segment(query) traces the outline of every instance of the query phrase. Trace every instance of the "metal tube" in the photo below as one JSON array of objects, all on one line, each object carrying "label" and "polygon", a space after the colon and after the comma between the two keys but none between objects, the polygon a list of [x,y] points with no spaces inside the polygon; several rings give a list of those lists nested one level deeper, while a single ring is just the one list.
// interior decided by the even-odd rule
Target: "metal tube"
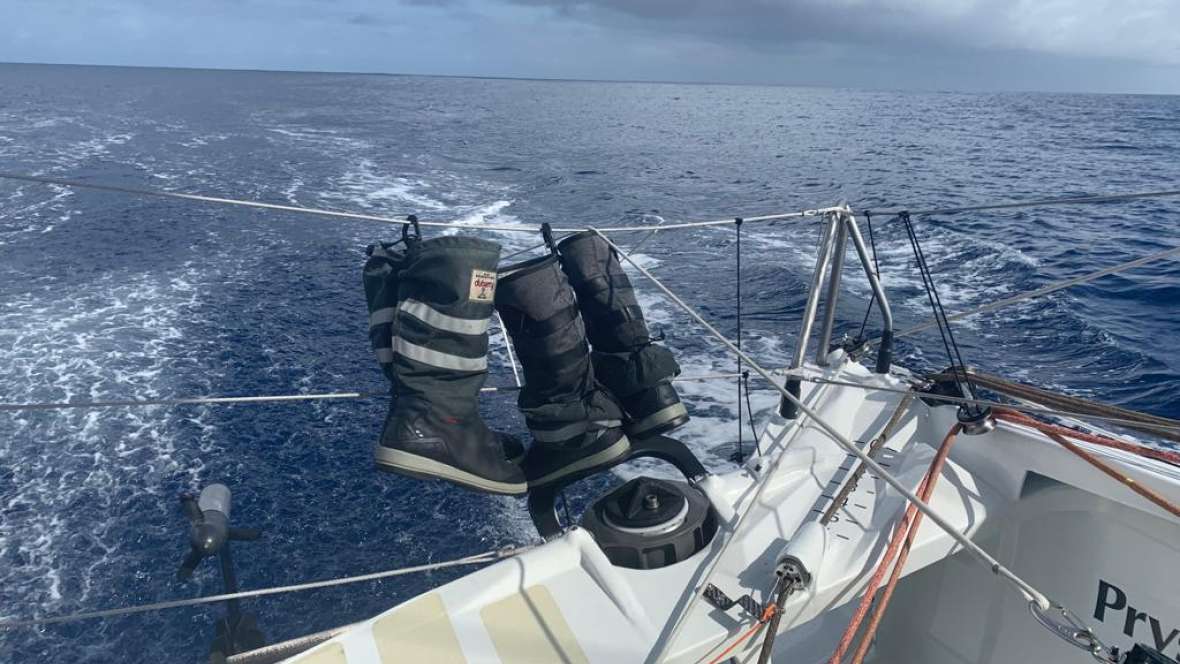
[{"label": "metal tube", "polygon": [[[825,271],[827,267],[835,229],[838,218],[835,213],[827,213],[825,217],[825,224],[822,230],[815,268],[808,293],[808,298],[802,318],[802,325],[790,369],[800,368],[803,364],[818,304],[820,289]],[[780,401],[779,414],[788,419],[794,419],[798,412],[792,401],[784,398]],[[800,386],[798,379],[788,379],[787,388],[795,396],[799,395]]]},{"label": "metal tube", "polygon": [[825,300],[825,314],[818,348],[816,354],[816,365],[821,366],[827,366],[827,356],[832,336],[846,249],[848,235],[846,226],[842,221],[837,223],[836,237],[833,247],[827,294]]},{"label": "metal tube", "polygon": [[875,371],[877,373],[888,373],[892,359],[893,319],[890,307],[884,291],[877,276],[854,216],[850,213],[843,213],[844,223],[852,239],[870,285],[875,296],[883,319],[883,327]]}]

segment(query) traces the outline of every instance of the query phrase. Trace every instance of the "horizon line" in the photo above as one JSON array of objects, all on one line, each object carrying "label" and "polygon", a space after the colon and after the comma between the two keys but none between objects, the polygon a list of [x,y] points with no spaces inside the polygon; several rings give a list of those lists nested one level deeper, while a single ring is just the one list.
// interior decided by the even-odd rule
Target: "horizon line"
[{"label": "horizon line", "polygon": [[141,65],[69,62],[0,61],[0,65],[59,67],[77,67],[221,72],[369,76],[458,79],[507,81],[668,85],[805,88],[836,90],[854,90],[868,92],[909,92],[943,94],[1028,94],[1061,95],[1148,96],[1180,96],[1180,92],[1111,92],[1089,91],[1056,91],[1029,89],[966,89],[907,87],[889,88],[874,88],[845,85],[808,83],[709,81],[646,79],[578,78],[515,75],[418,73],[407,72],[300,69],[275,69],[244,67],[224,67],[169,65]]}]

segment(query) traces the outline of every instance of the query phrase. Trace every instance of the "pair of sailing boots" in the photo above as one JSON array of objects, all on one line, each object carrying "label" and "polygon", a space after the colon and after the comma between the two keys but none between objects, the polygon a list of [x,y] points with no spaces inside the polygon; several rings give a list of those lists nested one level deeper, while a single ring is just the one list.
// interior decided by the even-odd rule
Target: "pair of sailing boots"
[{"label": "pair of sailing boots", "polygon": [[[599,236],[589,233],[567,237],[551,254],[496,271],[499,245],[475,238],[449,237],[372,247],[363,273],[370,312],[370,340],[395,393],[375,455],[378,468],[419,477],[444,479],[477,491],[514,495],[610,464],[630,452],[630,440],[666,432],[689,420],[670,381],[680,370],[669,351],[653,343],[630,283],[609,246]],[[489,430],[478,414],[478,396],[486,377],[489,321],[495,307],[499,311],[524,371],[524,382],[518,401],[535,443],[526,454],[518,440]]]}]

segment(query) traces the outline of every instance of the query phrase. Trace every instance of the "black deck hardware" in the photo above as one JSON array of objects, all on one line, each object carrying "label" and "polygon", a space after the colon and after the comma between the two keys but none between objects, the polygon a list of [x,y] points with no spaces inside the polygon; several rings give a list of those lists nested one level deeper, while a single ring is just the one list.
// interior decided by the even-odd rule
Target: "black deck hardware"
[{"label": "black deck hardware", "polygon": [[765,611],[765,605],[752,598],[749,594],[744,595],[735,601],[711,583],[706,586],[701,597],[711,605],[723,611],[727,611],[736,605],[741,607],[747,614],[755,619],[759,619]]},{"label": "black deck hardware", "polygon": [[1127,654],[1125,660],[1122,660],[1122,664],[1178,664],[1177,660],[1173,659],[1154,649],[1137,643]]},{"label": "black deck hardware", "polygon": [[656,458],[666,461],[676,467],[687,480],[694,482],[708,475],[703,465],[681,441],[665,436],[653,436],[643,439],[631,440],[631,450],[607,466],[599,466],[580,473],[573,473],[556,482],[530,489],[528,503],[530,515],[539,533],[547,540],[562,534],[562,525],[556,510],[557,497],[565,486],[636,458]]}]

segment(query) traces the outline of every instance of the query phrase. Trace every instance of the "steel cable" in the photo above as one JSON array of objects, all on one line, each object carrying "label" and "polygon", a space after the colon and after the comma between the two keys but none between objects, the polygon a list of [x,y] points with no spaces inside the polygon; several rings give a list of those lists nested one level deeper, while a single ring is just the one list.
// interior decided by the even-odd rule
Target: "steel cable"
[{"label": "steel cable", "polygon": [[81,620],[119,616],[168,609],[222,602],[232,600],[331,587],[453,567],[480,564],[514,556],[534,547],[530,545],[522,547],[509,547],[452,560],[347,577],[341,577],[333,579],[208,596],[165,601],[141,605],[93,611],[43,618],[6,620],[0,621],[0,630],[72,622]]}]

